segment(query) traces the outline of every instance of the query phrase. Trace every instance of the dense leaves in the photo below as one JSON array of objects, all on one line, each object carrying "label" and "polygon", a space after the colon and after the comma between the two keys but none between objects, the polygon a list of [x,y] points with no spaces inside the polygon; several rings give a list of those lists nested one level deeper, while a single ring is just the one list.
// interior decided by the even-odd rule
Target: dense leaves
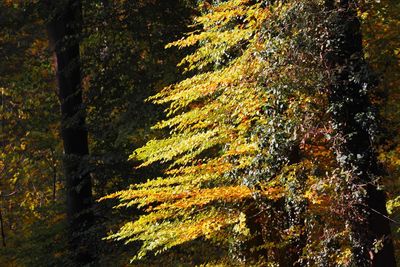
[{"label": "dense leaves", "polygon": [[[82,36],[66,36],[64,46],[79,39],[83,103],[79,109],[86,117],[90,154],[80,162],[80,168],[91,175],[94,199],[98,199],[91,210],[94,222],[86,234],[95,266],[148,266],[369,266],[392,239],[399,254],[398,224],[400,207],[398,178],[400,158],[398,130],[399,124],[399,4],[392,0],[369,1],[289,0],[284,1],[244,0],[214,1],[103,0],[99,1],[82,1]],[[65,175],[62,171],[63,152],[56,66],[46,27],[56,11],[69,1],[54,2],[54,10],[48,10],[48,1],[3,1],[0,5],[0,53],[4,59],[0,64],[0,88],[2,95],[0,145],[0,213],[1,233],[0,266],[76,266],[72,257],[78,252],[66,245],[69,241]],[[373,236],[370,221],[376,213],[384,223],[392,222],[392,234]],[[387,215],[384,196],[379,203],[382,211],[368,205],[369,191],[388,192]],[[362,34],[362,50],[349,53],[356,46],[358,33]]]},{"label": "dense leaves", "polygon": [[[269,3],[249,1],[227,1],[213,5],[203,4],[203,15],[195,19],[195,31],[168,46],[186,47],[196,45],[197,49],[181,61],[188,71],[198,73],[192,77],[169,87],[151,99],[158,104],[168,103],[167,113],[170,118],[155,125],[155,128],[168,128],[171,134],[169,138],[151,141],[133,153],[130,158],[144,160],[143,167],[156,162],[169,163],[164,177],[134,186],[130,190],[118,192],[107,197],[121,199],[120,207],[137,205],[147,211],[136,222],[127,224],[109,238],[128,241],[143,240],[143,245],[136,258],[141,258],[150,251],[161,252],[168,248],[201,238],[226,246],[227,250],[242,242],[235,258],[246,263],[253,260],[243,253],[244,247],[254,245],[253,250],[268,249],[260,254],[264,261],[281,266],[296,264],[346,265],[352,261],[351,242],[351,231],[340,218],[345,218],[355,203],[349,202],[347,170],[341,163],[344,158],[334,153],[337,142],[344,142],[329,119],[337,107],[329,105],[327,88],[331,80],[331,71],[321,59],[337,48],[331,34],[335,30],[335,10],[329,11],[320,1],[292,1]],[[263,242],[256,244],[250,242],[253,235],[261,235]],[[251,228],[252,220],[261,226],[258,232]],[[238,195],[227,194],[227,188]],[[240,228],[244,219],[246,229]],[[289,250],[294,256],[284,254]],[[371,118],[365,117],[365,124]],[[315,238],[322,235],[324,239]]]}]

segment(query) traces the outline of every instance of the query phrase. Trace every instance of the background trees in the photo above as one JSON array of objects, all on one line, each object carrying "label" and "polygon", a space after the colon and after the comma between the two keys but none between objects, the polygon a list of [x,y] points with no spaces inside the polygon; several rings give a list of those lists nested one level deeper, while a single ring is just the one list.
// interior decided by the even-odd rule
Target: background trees
[{"label": "background trees", "polygon": [[[60,207],[57,202],[64,198],[60,191],[61,185],[60,157],[62,153],[62,149],[57,128],[60,120],[59,107],[55,84],[51,55],[48,45],[46,30],[34,9],[31,5],[1,1],[1,50],[2,58],[0,79],[2,95],[1,118],[1,160],[1,207],[4,233],[6,246],[1,249],[1,264],[6,266],[14,264],[16,260],[15,255],[25,255],[29,251],[39,255],[46,250],[55,251],[59,248],[55,242],[60,231],[55,232],[60,222]],[[31,262],[32,258],[26,261]]]},{"label": "background trees", "polygon": [[[88,143],[77,146],[86,155],[76,162],[92,185],[93,198],[107,200],[77,207],[91,215],[82,244],[87,243],[93,258],[83,257],[92,266],[122,266],[134,257],[133,265],[193,266],[197,264],[301,266],[308,264],[312,266],[366,266],[385,252],[391,255],[389,232],[376,233],[375,218],[388,225],[381,186],[389,192],[388,206],[391,220],[398,220],[398,118],[397,114],[398,76],[398,3],[388,0],[378,2],[362,1],[259,1],[241,0],[200,2],[197,10],[191,1],[82,1],[52,1],[50,10],[45,1],[5,1],[1,3],[1,54],[8,60],[0,63],[0,86],[2,90],[1,173],[1,225],[4,243],[0,253],[2,263],[26,266],[77,266],[73,256],[80,251],[66,246],[70,236],[66,230],[67,199],[78,200],[70,189],[81,187],[68,184],[68,174],[60,171],[68,149],[62,146],[62,138],[70,125],[58,110],[69,101],[76,99],[72,122],[79,122],[82,138],[88,132]],[[57,94],[56,67],[46,32],[46,25],[58,26],[76,30],[63,32],[52,26],[57,53],[60,57],[73,48],[73,59],[59,75],[76,69],[75,82],[69,88],[77,93],[65,98]],[[82,10],[82,19],[68,21],[66,5]],[[370,192],[379,193],[380,202],[370,201]],[[189,29],[190,17],[196,13],[193,26]],[[398,244],[396,235],[392,235],[396,249]],[[108,240],[100,240],[110,232]],[[183,58],[179,68],[175,66]]]},{"label": "background trees", "polygon": [[[70,259],[66,245],[70,235],[65,232],[66,194],[65,177],[62,171],[63,148],[60,134],[61,124],[56,77],[56,67],[49,42],[46,26],[50,21],[59,18],[69,1],[52,2],[51,10],[45,1],[4,1],[2,5],[2,52],[7,60],[1,64],[3,93],[2,118],[2,144],[5,148],[2,152],[2,182],[1,189],[4,195],[2,212],[8,246],[1,251],[6,265],[14,260],[20,264],[36,266],[46,265],[65,266],[76,266]],[[68,33],[58,42],[60,51],[80,42],[80,76],[81,92],[83,96],[83,105],[79,105],[79,116],[87,115],[84,130],[88,131],[91,155],[84,157],[80,164],[85,173],[90,172],[93,185],[93,194],[96,198],[132,183],[127,179],[135,174],[132,167],[137,163],[126,161],[132,147],[141,146],[150,135],[149,129],[154,119],[160,116],[160,109],[142,100],[171,81],[178,79],[176,74],[177,53],[166,53],[164,45],[177,38],[185,30],[186,20],[192,13],[189,4],[178,1],[170,1],[167,5],[161,1],[137,1],[130,3],[123,1],[105,1],[99,4],[92,1],[82,1],[83,18],[79,34]],[[123,255],[125,248],[110,246],[100,239],[126,214],[113,212],[110,206],[94,204],[91,211],[95,223],[86,233],[98,264],[108,266],[116,263],[116,255]],[[66,27],[77,26],[72,23],[64,21]],[[126,257],[120,256],[121,262],[127,262]],[[69,66],[76,67],[73,59]],[[155,171],[146,170],[148,174]]]}]

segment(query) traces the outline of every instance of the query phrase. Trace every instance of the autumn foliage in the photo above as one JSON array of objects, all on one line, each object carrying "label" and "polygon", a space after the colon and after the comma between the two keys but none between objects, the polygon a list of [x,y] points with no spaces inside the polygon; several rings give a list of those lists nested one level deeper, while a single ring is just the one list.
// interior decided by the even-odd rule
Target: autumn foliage
[{"label": "autumn foliage", "polygon": [[[399,259],[400,169],[399,109],[400,87],[400,5],[394,0],[369,1],[293,0],[162,1],[146,0],[82,1],[2,1],[0,8],[0,54],[7,60],[0,62],[0,89],[2,96],[0,146],[0,238],[0,266],[79,266],[74,259],[79,250],[67,245],[75,236],[68,231],[72,216],[65,216],[69,207],[65,197],[71,192],[63,168],[66,158],[61,133],[65,123],[59,114],[60,98],[56,78],[58,74],[52,44],[48,40],[48,25],[72,3],[78,3],[82,11],[82,20],[77,22],[78,34],[62,38],[57,47],[62,53],[72,41],[79,54],[80,89],[75,92],[83,95],[76,114],[87,118],[81,129],[87,130],[89,152],[76,164],[92,182],[93,205],[87,211],[92,217],[79,242],[87,245],[89,266],[181,266],[373,266],[382,251]],[[370,219],[377,215],[388,227],[388,233],[376,236]],[[371,191],[381,195],[381,211],[368,204]],[[357,49],[359,35],[361,49],[349,55],[348,50]],[[82,190],[82,184],[71,189]]]}]

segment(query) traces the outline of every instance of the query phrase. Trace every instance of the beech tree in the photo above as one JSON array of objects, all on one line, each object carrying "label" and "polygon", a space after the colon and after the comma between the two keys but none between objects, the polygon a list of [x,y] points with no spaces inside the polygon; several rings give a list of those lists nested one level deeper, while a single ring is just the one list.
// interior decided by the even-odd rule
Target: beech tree
[{"label": "beech tree", "polygon": [[368,92],[374,85],[374,78],[364,58],[362,41],[361,24],[357,16],[355,1],[341,1],[337,4],[333,1],[326,1],[325,5],[328,13],[329,38],[332,42],[326,48],[325,60],[331,76],[328,94],[332,117],[332,126],[338,140],[334,148],[339,165],[346,171],[346,182],[348,186],[346,198],[350,205],[347,220],[349,224],[353,252],[355,258],[354,262],[356,266],[396,266],[392,241],[390,225],[386,208],[386,201],[385,192],[379,187],[377,178],[382,174],[382,166],[378,163],[374,143],[376,135],[376,115],[371,105]]},{"label": "beech tree", "polygon": [[61,133],[64,149],[64,158],[63,162],[66,182],[67,202],[67,213],[71,239],[70,247],[77,265],[86,264],[91,262],[93,252],[90,251],[90,240],[85,236],[87,231],[93,223],[92,206],[92,190],[91,179],[88,166],[88,157],[89,153],[87,129],[85,127],[85,111],[82,99],[82,78],[80,58],[80,43],[82,24],[82,3],[78,0],[69,0],[62,3],[47,2],[51,16],[48,23],[48,31],[50,40],[54,47],[57,70],[57,77],[61,107]]},{"label": "beech tree", "polygon": [[1,98],[0,161],[0,266],[218,266],[395,266],[399,258],[400,176],[400,90],[400,5],[394,0],[218,0],[212,1],[164,0],[71,0],[51,1],[6,0],[0,2],[0,83]]},{"label": "beech tree", "polygon": [[168,103],[168,119],[159,123],[154,128],[170,128],[170,137],[151,141],[133,153],[131,158],[143,160],[142,167],[158,162],[168,164],[164,176],[110,195],[104,198],[118,198],[121,202],[117,207],[140,206],[145,212],[140,218],[127,224],[108,238],[129,242],[142,241],[142,248],[133,259],[140,260],[153,252],[157,254],[176,246],[183,246],[198,239],[225,247],[226,254],[216,262],[228,265],[235,264],[291,266],[306,264],[328,266],[395,266],[394,255],[384,193],[378,186],[377,178],[381,175],[373,141],[377,133],[377,121],[370,99],[375,82],[363,57],[360,25],[355,2],[311,1],[254,1],[238,0],[202,4],[203,14],[195,19],[197,29],[181,40],[174,42],[170,46],[186,47],[196,45],[196,50],[182,61],[187,71],[195,73],[192,77],[169,87],[151,99],[158,103]]}]

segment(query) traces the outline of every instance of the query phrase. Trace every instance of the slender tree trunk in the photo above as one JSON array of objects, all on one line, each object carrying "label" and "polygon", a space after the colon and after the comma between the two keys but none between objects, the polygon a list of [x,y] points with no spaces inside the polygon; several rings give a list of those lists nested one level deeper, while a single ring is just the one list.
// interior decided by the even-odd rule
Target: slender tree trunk
[{"label": "slender tree trunk", "polygon": [[52,198],[53,202],[56,202],[57,180],[57,168],[55,156],[55,152],[51,149],[50,151],[51,155],[51,157],[49,160],[49,164],[51,168],[53,173],[52,182]]},{"label": "slender tree trunk", "polygon": [[5,237],[4,224],[3,220],[2,211],[0,207],[0,225],[1,229],[2,243],[3,247],[6,247],[6,242],[5,238],[7,237]]},{"label": "slender tree trunk", "polygon": [[258,203],[249,203],[249,204],[244,212],[246,218],[245,222],[246,226],[250,231],[250,237],[246,237],[244,238],[239,234],[235,236],[230,249],[234,260],[236,260],[239,264],[244,265],[254,264],[261,260],[267,260],[268,255],[268,251],[261,246],[264,245],[264,241],[262,233],[262,227],[261,220],[263,219],[263,215],[257,204]]},{"label": "slender tree trunk", "polygon": [[331,78],[328,88],[330,107],[332,111],[332,128],[336,130],[336,139],[335,151],[339,165],[347,173],[346,182],[348,188],[345,195],[348,206],[347,222],[351,232],[351,241],[353,250],[354,266],[396,267],[389,221],[387,217],[385,193],[377,187],[376,180],[381,173],[379,164],[373,147],[373,143],[376,119],[369,98],[368,91],[372,85],[370,73],[363,57],[362,40],[360,24],[353,1],[343,1],[325,0],[328,19],[327,29],[329,42],[325,56],[325,63],[329,70]]},{"label": "slender tree trunk", "polygon": [[[292,238],[292,240],[286,249],[287,249],[285,257],[287,266],[301,266],[299,261],[307,244],[307,238],[303,230],[305,225],[304,216],[306,209],[306,204],[303,200],[301,203],[298,201],[293,200],[286,204],[287,208],[286,214],[287,212],[288,226],[293,227],[299,231],[299,235]],[[300,151],[300,145],[298,144],[291,147],[288,159],[290,164],[295,164],[301,162],[302,158]],[[306,179],[300,178],[304,181]]]},{"label": "slender tree trunk", "polygon": [[53,179],[52,183],[53,181],[52,188],[53,186],[52,191],[52,199],[54,203],[56,200],[56,192],[57,176],[57,170],[53,165]]},{"label": "slender tree trunk", "polygon": [[82,266],[92,261],[92,254],[90,248],[87,231],[93,223],[93,217],[91,209],[92,205],[92,198],[91,179],[87,162],[89,152],[88,147],[88,135],[85,126],[85,116],[82,101],[81,76],[81,71],[79,47],[81,32],[81,15],[82,9],[80,0],[65,0],[63,1],[48,1],[47,4],[51,13],[51,18],[48,24],[48,31],[50,40],[54,47],[57,66],[57,78],[59,90],[59,96],[61,104],[61,113],[62,117],[61,130],[65,155],[63,162],[66,181],[67,201],[67,214],[71,239],[70,244],[70,249],[73,254],[74,262],[77,266]]}]

